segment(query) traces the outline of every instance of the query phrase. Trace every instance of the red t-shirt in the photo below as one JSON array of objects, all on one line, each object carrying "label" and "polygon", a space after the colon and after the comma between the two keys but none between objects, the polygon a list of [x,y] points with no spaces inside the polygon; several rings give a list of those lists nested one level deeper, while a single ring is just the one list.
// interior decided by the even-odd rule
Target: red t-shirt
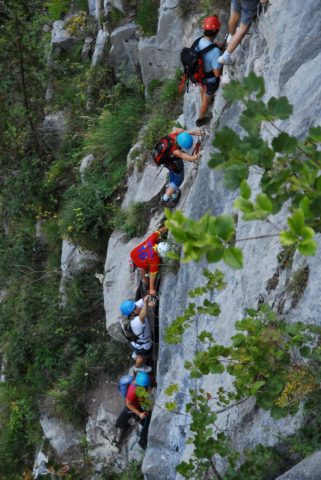
[{"label": "red t-shirt", "polygon": [[152,274],[157,274],[159,269],[160,260],[159,256],[153,247],[157,244],[161,233],[157,231],[152,233],[149,237],[137,246],[130,252],[130,256],[134,264],[139,268],[144,269],[148,271]]},{"label": "red t-shirt", "polygon": [[[136,408],[141,411],[143,411],[143,409],[140,405],[141,401],[144,401],[144,399],[138,397],[136,393],[136,389],[137,385],[133,383],[129,385],[126,396],[126,403],[128,403]],[[151,381],[151,386],[155,386],[156,385],[154,377],[152,374],[149,374]],[[141,388],[143,387],[138,387]]]},{"label": "red t-shirt", "polygon": [[142,411],[141,407],[140,406],[140,402],[138,397],[136,394],[136,384],[130,384],[127,391],[126,397],[126,401],[136,408]]}]

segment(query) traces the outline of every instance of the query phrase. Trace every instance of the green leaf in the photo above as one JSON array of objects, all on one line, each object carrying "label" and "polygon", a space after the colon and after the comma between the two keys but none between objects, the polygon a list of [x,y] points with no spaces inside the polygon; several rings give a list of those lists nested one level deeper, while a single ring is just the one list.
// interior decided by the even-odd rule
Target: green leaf
[{"label": "green leaf", "polygon": [[258,381],[256,382],[250,387],[251,395],[256,395],[257,391],[263,386],[264,386],[266,382],[264,381]]},{"label": "green leaf", "polygon": [[206,251],[206,257],[208,262],[211,263],[215,263],[219,261],[223,258],[224,249],[223,245],[220,247],[215,247],[211,249],[208,249],[207,253]]},{"label": "green leaf", "polygon": [[292,216],[287,219],[290,229],[294,234],[299,235],[301,231],[304,226],[304,215],[302,210],[298,209],[297,209]]},{"label": "green leaf", "polygon": [[224,180],[225,186],[229,189],[233,190],[238,189],[243,179],[246,179],[248,176],[248,167],[244,164],[236,164],[230,166],[225,169],[225,175]]},{"label": "green leaf", "polygon": [[272,207],[272,203],[271,199],[265,194],[261,193],[256,196],[256,208],[263,210],[267,212],[272,213],[273,205]]},{"label": "green leaf", "polygon": [[303,211],[305,219],[306,218],[308,218],[312,216],[312,213],[310,208],[311,202],[309,198],[305,196],[306,197],[303,197],[299,204],[300,209]]},{"label": "green leaf", "polygon": [[272,97],[269,101],[267,106],[268,108],[269,113],[273,118],[278,119],[285,119],[289,118],[293,111],[293,107],[289,103],[288,98],[283,96],[278,98]]},{"label": "green leaf", "polygon": [[273,139],[272,144],[274,151],[282,153],[290,153],[294,152],[298,144],[298,142],[296,138],[288,135],[286,132],[283,132]]},{"label": "green leaf", "polygon": [[283,246],[287,246],[292,245],[292,244],[297,242],[298,241],[298,237],[292,233],[287,231],[282,231],[279,236],[280,240],[280,242]]},{"label": "green leaf", "polygon": [[312,127],[309,129],[309,133],[308,140],[318,143],[321,142],[321,127],[319,126],[317,127]]},{"label": "green leaf", "polygon": [[318,246],[317,242],[314,240],[308,239],[310,240],[304,240],[300,242],[299,241],[298,248],[299,251],[302,255],[307,256],[314,256],[316,253]]},{"label": "green leaf", "polygon": [[235,208],[239,209],[240,210],[245,213],[250,213],[254,211],[254,206],[252,202],[242,197],[239,197],[239,198],[235,200],[233,204]]},{"label": "green leaf", "polygon": [[243,179],[240,186],[240,191],[241,197],[242,197],[247,200],[251,197],[251,189],[249,185],[245,179]]},{"label": "green leaf", "polygon": [[241,100],[245,97],[247,93],[246,90],[240,82],[233,80],[230,83],[225,85],[223,89],[223,96],[225,100],[232,102],[240,101]]},{"label": "green leaf", "polygon": [[248,76],[243,78],[243,84],[249,94],[253,92],[257,92],[256,93],[257,98],[261,98],[264,95],[265,91],[264,79],[263,78],[258,76],[252,71]]},{"label": "green leaf", "polygon": [[289,412],[288,408],[283,407],[285,408],[279,407],[274,405],[271,409],[271,416],[275,419],[280,419],[286,417],[289,413]]},{"label": "green leaf", "polygon": [[172,384],[168,386],[165,390],[165,394],[169,396],[173,395],[174,393],[178,392],[179,389],[178,384]]},{"label": "green leaf", "polygon": [[223,259],[225,263],[233,268],[238,269],[243,268],[243,253],[241,249],[232,246],[225,249],[223,256]]},{"label": "green leaf", "polygon": [[233,236],[235,232],[235,226],[233,217],[230,215],[221,215],[216,218],[215,228],[217,236],[221,238],[226,241],[229,241]]},{"label": "green leaf", "polygon": [[169,412],[174,411],[177,407],[177,403],[175,402],[165,402],[165,407]]},{"label": "green leaf", "polygon": [[315,235],[315,231],[310,227],[305,226],[305,227],[302,228],[300,234],[302,238],[306,240],[306,239],[310,239],[314,237]]}]

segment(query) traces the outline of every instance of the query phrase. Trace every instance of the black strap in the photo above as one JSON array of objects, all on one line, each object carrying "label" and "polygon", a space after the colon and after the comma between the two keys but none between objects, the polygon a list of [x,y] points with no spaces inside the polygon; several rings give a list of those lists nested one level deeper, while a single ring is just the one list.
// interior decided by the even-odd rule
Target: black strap
[{"label": "black strap", "polygon": [[[197,53],[199,56],[203,55],[207,53],[213,49],[215,48],[219,48],[217,44],[214,42],[209,45],[203,49],[197,52]],[[196,49],[200,41],[203,37],[200,37],[196,39],[192,45],[191,49]]]},{"label": "black strap", "polygon": [[[214,41],[212,44],[197,52],[198,56],[201,56],[207,53],[213,49],[215,48],[219,48],[219,47]],[[205,78],[212,78],[216,76],[212,70],[208,72],[204,72],[205,74]],[[200,41],[203,37],[198,37],[194,42],[191,48],[194,49],[197,47]]]}]

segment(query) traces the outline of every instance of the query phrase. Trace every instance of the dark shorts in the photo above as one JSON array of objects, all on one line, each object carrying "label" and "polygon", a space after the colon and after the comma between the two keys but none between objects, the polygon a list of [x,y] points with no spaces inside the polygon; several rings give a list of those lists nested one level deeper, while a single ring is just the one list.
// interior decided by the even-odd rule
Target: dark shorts
[{"label": "dark shorts", "polygon": [[130,346],[131,350],[134,352],[138,355],[145,356],[143,357],[148,357],[152,355],[152,348],[148,350],[141,348],[143,349],[140,349],[136,348],[131,345]]},{"label": "dark shorts", "polygon": [[177,173],[170,170],[169,173],[169,184],[171,187],[176,189],[177,188],[183,183],[184,177],[184,169],[179,173]]},{"label": "dark shorts", "polygon": [[232,0],[232,11],[236,12],[241,14],[241,20],[240,18],[241,23],[247,25],[251,24],[252,20],[254,20],[257,15],[257,9],[259,2],[259,0]]},{"label": "dark shorts", "polygon": [[212,82],[207,82],[205,79],[202,83],[202,88],[204,88],[205,92],[205,94],[209,96],[213,96],[218,89],[220,81]]}]

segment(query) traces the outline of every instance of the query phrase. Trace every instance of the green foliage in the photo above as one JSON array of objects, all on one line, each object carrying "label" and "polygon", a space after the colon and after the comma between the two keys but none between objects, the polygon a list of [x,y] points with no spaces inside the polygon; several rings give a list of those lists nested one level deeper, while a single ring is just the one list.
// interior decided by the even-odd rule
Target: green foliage
[{"label": "green foliage", "polygon": [[146,231],[148,227],[150,218],[150,207],[146,203],[140,202],[131,203],[126,211],[120,210],[118,214],[116,214],[114,222],[116,228],[117,228],[124,232],[127,240],[129,240],[134,237],[138,237],[143,235]]},{"label": "green foliage", "polygon": [[85,147],[88,152],[93,154],[99,159],[103,160],[106,167],[116,162],[124,164],[128,152],[134,139],[136,138],[138,129],[142,123],[142,115],[144,111],[144,100],[142,94],[134,94],[130,95],[123,91],[123,97],[117,103],[117,108],[113,109],[109,108],[105,109],[101,114],[98,121],[90,127],[85,143]]},{"label": "green foliage", "polygon": [[178,85],[180,74],[180,72],[177,72],[176,78],[167,80],[162,84],[157,80],[152,80],[148,88],[149,95],[146,108],[149,118],[147,125],[143,132],[142,141],[143,145],[146,150],[151,150],[159,139],[163,136],[169,133],[174,126],[173,117],[177,116],[181,111],[182,106],[182,102],[181,98],[178,98]]},{"label": "green foliage", "polygon": [[21,471],[27,462],[33,462],[34,452],[34,445],[41,440],[41,429],[38,425],[34,399],[27,387],[15,387],[5,383],[0,383],[0,452],[1,456],[0,473],[0,477],[10,480],[17,480],[16,472]]},{"label": "green foliage", "polygon": [[124,17],[124,14],[118,9],[114,7],[113,6],[110,13],[110,17],[111,25],[114,29]]},{"label": "green foliage", "polygon": [[[298,349],[306,356],[313,357],[310,348],[306,348],[315,336],[320,334],[319,329],[310,327],[299,323],[287,325],[280,321],[268,306],[263,305],[257,310],[247,310],[248,316],[240,321],[236,322],[235,328],[238,332],[232,338],[232,347],[226,347],[216,344],[214,339],[210,339],[211,345],[204,351],[198,351],[193,361],[186,366],[191,372],[191,376],[198,377],[212,373],[221,373],[225,371],[234,377],[235,396],[237,400],[254,394],[258,406],[271,411],[272,416],[276,418],[295,413],[301,400],[316,389],[316,372],[313,365],[305,367],[302,375],[307,381],[298,380],[298,371],[302,370],[304,362],[293,361],[295,353]],[[313,351],[318,351],[316,347]]]},{"label": "green foliage", "polygon": [[182,461],[175,469],[185,478],[193,479],[196,478],[208,478],[209,474],[213,478],[217,478],[217,472],[213,458],[214,455],[219,455],[227,459],[233,466],[238,455],[231,448],[230,443],[223,432],[214,433],[214,427],[217,417],[210,405],[211,397],[202,389],[197,390],[190,390],[191,401],[186,406],[186,410],[191,417],[190,431],[192,432],[188,442],[194,444],[194,450],[192,459],[188,462]]},{"label": "green foliage", "polygon": [[244,461],[240,467],[238,468],[229,467],[224,477],[225,480],[269,480],[272,478],[276,478],[288,465],[284,456],[274,448],[261,445],[257,445],[254,450],[246,450],[244,453]]},{"label": "green foliage", "polygon": [[[258,310],[247,310],[247,317],[235,323],[237,333],[231,338],[231,346],[218,345],[210,332],[202,331],[198,337],[200,345],[192,361],[186,361],[184,365],[189,372],[191,378],[198,379],[204,375],[228,373],[234,377],[234,391],[229,391],[221,386],[216,392],[215,397],[200,388],[188,391],[190,400],[185,407],[185,414],[191,419],[190,427],[191,435],[187,442],[193,445],[193,455],[188,462],[183,461],[175,468],[185,478],[222,478],[217,470],[215,463],[215,454],[223,457],[228,464],[223,476],[228,480],[237,479],[269,479],[281,473],[287,466],[287,457],[272,448],[259,445],[253,450],[245,451],[240,467],[240,455],[231,446],[228,438],[216,425],[217,413],[226,411],[251,396],[255,396],[257,406],[270,411],[272,416],[277,419],[287,415],[296,413],[301,402],[305,402],[305,406],[314,416],[312,428],[308,417],[300,433],[285,441],[292,449],[298,449],[299,441],[309,429],[309,436],[301,446],[301,450],[310,453],[319,438],[319,417],[315,408],[319,396],[320,340],[321,328],[298,323],[287,325],[279,319],[268,306],[262,304]],[[167,411],[180,414],[179,403],[174,398],[166,404]],[[165,393],[170,396],[180,395],[179,384],[168,385]],[[194,294],[202,294],[204,290],[196,288]]]},{"label": "green foliage", "polygon": [[54,20],[59,20],[67,13],[68,13],[70,6],[70,1],[68,0],[49,0],[45,5],[48,11],[49,16]]},{"label": "green foliage", "polygon": [[222,215],[215,217],[207,213],[198,221],[186,217],[179,211],[171,212],[167,209],[165,210],[167,219],[166,224],[176,241],[183,244],[184,260],[186,262],[193,260],[198,261],[205,255],[208,262],[213,263],[222,260],[228,265],[237,269],[242,268],[243,264],[243,255],[240,249],[231,245],[235,235],[235,220],[233,216],[229,215]]},{"label": "green foliage", "polygon": [[[220,313],[220,308],[218,304],[214,302],[210,302],[207,298],[205,298],[202,305],[197,305],[194,303],[189,303],[181,316],[177,317],[165,331],[165,341],[170,344],[175,344],[180,342],[184,332],[192,323],[195,316],[203,314],[204,315],[218,316]],[[212,295],[215,290],[219,291],[225,288],[226,286],[223,273],[217,270],[213,273],[206,269],[204,269],[203,274],[207,280],[206,286],[198,287],[188,293],[191,298],[195,298],[207,294],[212,298]]]},{"label": "green foliage", "polygon": [[[319,138],[318,131],[310,129],[306,138],[301,141],[276,127],[274,121],[288,119],[292,113],[292,108],[286,97],[272,98],[265,104],[261,99],[264,93],[264,80],[252,73],[240,82],[234,81],[224,88],[224,97],[231,102],[240,101],[244,106],[240,119],[240,124],[246,132],[243,138],[227,127],[218,132],[213,144],[218,149],[208,164],[214,168],[220,166],[224,168],[226,185],[233,189],[240,187],[241,196],[233,205],[242,211],[244,220],[263,220],[278,212],[284,203],[290,200],[290,210],[292,214],[288,219],[289,231],[280,232],[280,241],[284,246],[294,244],[302,255],[315,255],[317,247],[314,237],[315,229],[319,229],[320,207],[319,194],[320,156],[318,149]],[[246,182],[249,172],[249,167],[254,165],[264,169],[261,181],[262,192],[257,195],[255,203],[250,200],[250,191]],[[259,136],[262,122],[268,122],[277,132],[270,145]]]},{"label": "green foliage", "polygon": [[113,197],[118,188],[125,172],[124,166],[114,166],[114,168],[104,169],[99,166],[93,165],[94,167],[87,169],[84,182],[69,188],[64,195],[64,207],[61,212],[60,217],[60,229],[62,236],[81,246],[100,252],[106,247],[108,235],[113,227]]},{"label": "green foliage", "polygon": [[143,480],[143,475],[141,471],[141,464],[135,460],[131,460],[125,470],[118,471],[115,467],[108,467],[103,470],[101,475],[101,480]]},{"label": "green foliage", "polygon": [[157,32],[158,17],[159,1],[157,0],[140,0],[137,9],[136,20],[141,29],[142,34],[147,37],[155,35]]}]

